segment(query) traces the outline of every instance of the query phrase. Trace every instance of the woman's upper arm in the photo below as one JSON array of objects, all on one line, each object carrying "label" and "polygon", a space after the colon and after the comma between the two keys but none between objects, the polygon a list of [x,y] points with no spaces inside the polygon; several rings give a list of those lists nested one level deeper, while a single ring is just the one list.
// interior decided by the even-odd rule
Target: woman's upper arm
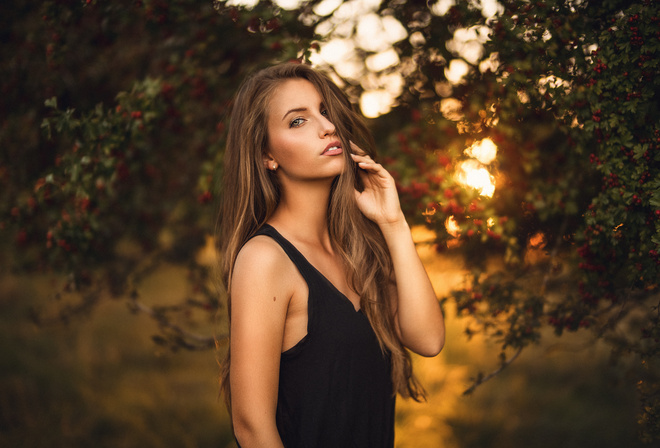
[{"label": "woman's upper arm", "polygon": [[232,412],[236,434],[240,441],[242,435],[250,438],[255,437],[264,443],[277,435],[275,424],[280,357],[288,304],[292,294],[292,288],[286,278],[291,265],[286,255],[276,243],[266,237],[256,237],[248,242],[239,253],[234,267],[231,286],[231,313],[230,348],[231,352],[230,381]]}]

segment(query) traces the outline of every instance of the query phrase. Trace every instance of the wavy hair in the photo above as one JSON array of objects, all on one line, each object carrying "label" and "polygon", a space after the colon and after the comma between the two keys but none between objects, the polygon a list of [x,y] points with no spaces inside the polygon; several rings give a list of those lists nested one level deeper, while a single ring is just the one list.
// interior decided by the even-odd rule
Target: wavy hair
[{"label": "wavy hair", "polygon": [[[231,298],[229,294],[234,264],[241,248],[271,217],[279,202],[280,190],[276,177],[264,167],[263,158],[268,144],[267,115],[270,98],[279,85],[288,79],[304,79],[312,83],[320,94],[343,147],[350,148],[350,141],[354,142],[368,154],[374,156],[374,140],[362,119],[343,92],[326,76],[306,65],[297,63],[286,63],[261,70],[245,80],[236,94],[229,126],[222,183],[222,203],[219,232],[221,277],[228,294],[228,312],[231,316]],[[346,271],[349,284],[360,297],[360,307],[369,320],[383,351],[391,355],[393,392],[419,400],[424,397],[424,391],[413,376],[410,355],[404,348],[395,331],[392,286],[394,279],[392,261],[383,236],[378,226],[363,215],[358,209],[353,190],[363,188],[355,164],[348,151],[343,151],[346,169],[333,181],[328,211],[328,225],[331,242],[340,255]],[[226,357],[221,366],[221,390],[230,408],[229,376],[230,353],[228,348]]]}]

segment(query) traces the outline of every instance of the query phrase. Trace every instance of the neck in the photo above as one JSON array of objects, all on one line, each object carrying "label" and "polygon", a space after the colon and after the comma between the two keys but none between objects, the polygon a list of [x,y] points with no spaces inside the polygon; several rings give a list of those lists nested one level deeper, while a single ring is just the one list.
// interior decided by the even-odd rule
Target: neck
[{"label": "neck", "polygon": [[316,182],[306,182],[302,184],[287,183],[282,185],[280,202],[269,222],[288,236],[300,241],[311,244],[320,244],[327,248],[331,247],[328,229],[327,213],[331,189],[331,181],[324,180]]}]

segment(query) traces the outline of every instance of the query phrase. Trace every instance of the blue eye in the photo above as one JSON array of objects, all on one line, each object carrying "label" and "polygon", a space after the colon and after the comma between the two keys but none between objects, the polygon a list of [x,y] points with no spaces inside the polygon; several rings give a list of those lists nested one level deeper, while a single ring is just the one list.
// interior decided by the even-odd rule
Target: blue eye
[{"label": "blue eye", "polygon": [[302,118],[294,118],[290,123],[290,128],[293,127],[298,127],[303,124],[305,120]]}]

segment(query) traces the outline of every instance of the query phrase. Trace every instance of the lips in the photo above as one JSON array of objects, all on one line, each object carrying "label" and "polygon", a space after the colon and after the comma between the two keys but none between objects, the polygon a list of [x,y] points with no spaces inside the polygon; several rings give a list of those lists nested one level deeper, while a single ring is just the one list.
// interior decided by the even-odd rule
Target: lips
[{"label": "lips", "polygon": [[337,155],[342,153],[342,149],[341,144],[339,141],[335,141],[328,144],[328,145],[322,153],[322,155]]}]

